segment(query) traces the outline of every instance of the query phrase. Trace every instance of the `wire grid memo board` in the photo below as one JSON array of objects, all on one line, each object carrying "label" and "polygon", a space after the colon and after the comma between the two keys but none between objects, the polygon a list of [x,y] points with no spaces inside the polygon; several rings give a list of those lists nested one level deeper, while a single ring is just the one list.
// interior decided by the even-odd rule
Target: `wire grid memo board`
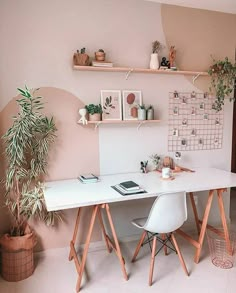
[{"label": "wire grid memo board", "polygon": [[217,112],[212,108],[215,98],[206,93],[186,92],[179,92],[175,91],[169,93],[169,119],[168,142],[168,151],[184,151],[207,150],[218,149],[222,148],[223,130],[224,110]]}]

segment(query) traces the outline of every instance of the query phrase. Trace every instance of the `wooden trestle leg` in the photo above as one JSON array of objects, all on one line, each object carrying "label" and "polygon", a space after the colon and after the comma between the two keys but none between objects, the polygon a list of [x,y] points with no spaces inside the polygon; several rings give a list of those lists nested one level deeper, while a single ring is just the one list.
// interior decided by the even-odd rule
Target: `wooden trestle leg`
[{"label": "wooden trestle leg", "polygon": [[190,197],[191,203],[193,210],[195,221],[198,233],[199,236],[200,233],[201,227],[200,227],[198,214],[194,199],[193,193],[191,192],[189,193]]},{"label": "wooden trestle leg", "polygon": [[[93,209],[90,221],[89,227],[83,252],[82,257],[81,263],[79,262],[75,247],[75,244],[77,236],[80,218],[82,208],[79,208],[77,214],[76,221],[74,229],[73,237],[70,243],[70,249],[69,260],[74,259],[75,265],[77,270],[78,276],[76,287],[76,291],[79,292],[81,287],[81,283],[85,266],[93,229],[95,221],[97,215],[101,227],[104,238],[108,252],[111,252],[111,248],[113,248],[117,255],[121,265],[122,270],[125,280],[129,280],[125,269],[124,260],[122,256],[119,244],[113,223],[109,209],[108,204],[103,204],[101,205],[97,205],[93,206]],[[104,225],[102,217],[100,208],[105,208],[107,214],[108,220],[112,233],[115,244],[114,245],[112,241],[107,234]]]}]

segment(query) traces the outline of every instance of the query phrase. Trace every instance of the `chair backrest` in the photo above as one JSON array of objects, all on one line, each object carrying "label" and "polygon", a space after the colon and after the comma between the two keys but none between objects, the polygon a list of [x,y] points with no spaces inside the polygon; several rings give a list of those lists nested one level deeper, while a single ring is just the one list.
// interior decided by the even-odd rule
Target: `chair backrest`
[{"label": "chair backrest", "polygon": [[143,227],[144,229],[153,233],[169,233],[174,231],[184,224],[187,218],[186,194],[186,192],[176,192],[174,193],[168,193],[160,194],[157,198],[153,204],[146,222]]}]

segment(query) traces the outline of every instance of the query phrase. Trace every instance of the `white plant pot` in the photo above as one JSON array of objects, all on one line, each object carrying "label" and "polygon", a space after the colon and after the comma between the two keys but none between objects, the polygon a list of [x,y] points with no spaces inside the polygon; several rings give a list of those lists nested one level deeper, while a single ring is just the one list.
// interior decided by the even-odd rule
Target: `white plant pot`
[{"label": "white plant pot", "polygon": [[154,109],[150,109],[148,110],[147,111],[147,120],[154,120]]},{"label": "white plant pot", "polygon": [[138,120],[146,120],[146,109],[138,109]]},{"label": "white plant pot", "polygon": [[159,62],[158,55],[157,53],[153,53],[152,55],[151,53],[150,65],[150,69],[159,69]]}]

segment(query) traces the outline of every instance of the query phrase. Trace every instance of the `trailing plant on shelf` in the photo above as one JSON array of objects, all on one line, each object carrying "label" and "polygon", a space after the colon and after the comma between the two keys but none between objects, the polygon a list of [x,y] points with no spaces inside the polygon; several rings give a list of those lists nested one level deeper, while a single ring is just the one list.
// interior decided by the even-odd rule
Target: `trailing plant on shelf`
[{"label": "trailing plant on shelf", "polygon": [[7,168],[4,183],[6,191],[6,199],[5,203],[11,214],[13,222],[10,231],[10,236],[19,236],[24,235],[26,225],[29,219],[32,217],[42,220],[48,225],[54,224],[56,218],[61,219],[60,214],[56,212],[48,212],[44,200],[43,191],[42,176],[46,173],[49,150],[55,139],[56,135],[56,128],[53,117],[49,118],[42,114],[43,104],[40,96],[35,96],[37,90],[29,90],[26,85],[24,89],[17,89],[22,96],[16,101],[19,107],[19,111],[17,115],[13,117],[13,124],[7,131],[3,137],[4,142],[6,149]]},{"label": "trailing plant on shelf", "polygon": [[208,73],[211,77],[211,87],[209,88],[210,92],[214,92],[216,97],[216,99],[212,107],[214,109],[218,112],[222,110],[222,106],[224,105],[224,101],[226,97],[229,97],[230,102],[231,101],[235,99],[231,96],[235,86],[236,72],[236,64],[232,64],[226,56],[224,60],[219,60],[217,61],[213,59],[214,63],[210,68],[209,67]]},{"label": "trailing plant on shelf", "polygon": [[90,105],[86,105],[85,108],[88,112],[88,113],[92,115],[98,113],[96,114],[100,114],[102,113],[102,109],[101,104],[96,105],[94,104],[88,104]]}]

